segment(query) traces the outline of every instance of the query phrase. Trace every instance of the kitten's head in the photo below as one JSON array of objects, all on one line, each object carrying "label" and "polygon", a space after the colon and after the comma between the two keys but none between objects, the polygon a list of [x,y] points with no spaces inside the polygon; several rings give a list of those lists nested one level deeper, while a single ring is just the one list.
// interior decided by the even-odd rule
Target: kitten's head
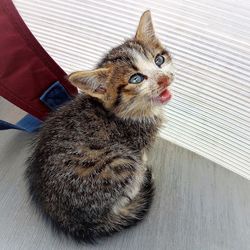
[{"label": "kitten's head", "polygon": [[108,110],[125,119],[143,120],[153,117],[158,114],[160,106],[168,101],[171,97],[168,87],[171,83],[173,79],[173,67],[170,55],[164,48],[155,35],[151,17],[150,11],[146,11],[142,15],[134,38],[113,49],[104,57],[95,70],[74,72],[68,77],[72,84],[88,95],[98,98]]}]

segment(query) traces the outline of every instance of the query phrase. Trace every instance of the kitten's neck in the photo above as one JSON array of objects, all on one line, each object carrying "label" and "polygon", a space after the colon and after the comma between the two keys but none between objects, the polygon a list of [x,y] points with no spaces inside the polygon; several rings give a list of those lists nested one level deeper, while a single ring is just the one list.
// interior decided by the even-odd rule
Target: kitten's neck
[{"label": "kitten's neck", "polygon": [[134,123],[143,124],[158,124],[162,119],[162,107],[160,106],[150,106],[149,105],[147,109],[143,109],[137,108],[139,109],[129,110],[125,108],[121,109],[122,108],[111,110],[113,109],[110,110],[107,108],[105,106],[99,99],[85,94],[81,93],[79,94],[80,98],[86,98],[90,100],[95,105],[96,109],[97,107],[109,116],[114,116],[123,121],[126,122],[130,123],[130,122]]},{"label": "kitten's neck", "polygon": [[145,107],[142,109],[141,110],[139,106],[138,109],[129,110],[125,108],[123,109],[117,109],[112,111],[116,116],[125,121],[131,121],[145,124],[149,123],[151,123],[149,124],[158,122],[161,117],[162,110],[161,107],[157,106],[155,107],[149,106],[149,107],[145,109]]},{"label": "kitten's neck", "polygon": [[117,116],[117,117],[125,122],[131,123],[130,122],[141,124],[156,124],[161,120],[161,116],[159,115],[152,114],[151,116],[122,116],[123,117]]}]

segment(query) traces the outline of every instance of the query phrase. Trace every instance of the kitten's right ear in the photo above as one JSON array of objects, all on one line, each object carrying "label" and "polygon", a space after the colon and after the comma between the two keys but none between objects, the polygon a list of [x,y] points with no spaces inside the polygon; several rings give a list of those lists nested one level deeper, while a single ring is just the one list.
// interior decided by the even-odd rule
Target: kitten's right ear
[{"label": "kitten's right ear", "polygon": [[149,43],[149,44],[153,43],[158,42],[158,39],[156,38],[152,20],[151,14],[150,10],[146,10],[142,15],[140,19],[138,27],[136,32],[135,39],[143,43]]},{"label": "kitten's right ear", "polygon": [[99,69],[83,71],[79,71],[71,73],[68,78],[69,81],[75,86],[84,92],[92,96],[102,99],[102,98],[106,91],[106,85],[108,78],[109,74],[111,73],[109,68],[99,68]]}]

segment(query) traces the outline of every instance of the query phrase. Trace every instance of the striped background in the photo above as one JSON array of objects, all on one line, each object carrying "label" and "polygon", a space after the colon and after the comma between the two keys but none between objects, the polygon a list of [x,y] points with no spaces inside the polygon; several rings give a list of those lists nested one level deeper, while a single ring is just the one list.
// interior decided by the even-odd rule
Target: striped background
[{"label": "striped background", "polygon": [[98,60],[108,49],[134,34],[141,13],[147,9],[151,9],[156,30],[162,41],[172,53],[177,71],[176,79],[173,89],[174,97],[170,104],[165,107],[165,114],[168,120],[161,132],[161,136],[210,159],[243,176],[250,179],[250,66],[250,0],[144,0],[139,1],[129,0],[72,0],[68,1],[58,0],[14,0],[15,5],[28,26],[39,41],[60,66],[68,73],[75,70],[92,68]]}]

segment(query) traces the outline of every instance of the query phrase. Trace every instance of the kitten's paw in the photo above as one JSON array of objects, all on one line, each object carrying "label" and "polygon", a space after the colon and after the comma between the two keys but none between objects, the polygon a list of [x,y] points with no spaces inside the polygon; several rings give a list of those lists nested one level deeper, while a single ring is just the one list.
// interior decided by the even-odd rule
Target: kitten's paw
[{"label": "kitten's paw", "polygon": [[152,166],[148,164],[146,164],[145,167],[147,171],[152,172]]},{"label": "kitten's paw", "polygon": [[152,180],[155,180],[155,176],[154,173],[151,173],[151,176]]}]

